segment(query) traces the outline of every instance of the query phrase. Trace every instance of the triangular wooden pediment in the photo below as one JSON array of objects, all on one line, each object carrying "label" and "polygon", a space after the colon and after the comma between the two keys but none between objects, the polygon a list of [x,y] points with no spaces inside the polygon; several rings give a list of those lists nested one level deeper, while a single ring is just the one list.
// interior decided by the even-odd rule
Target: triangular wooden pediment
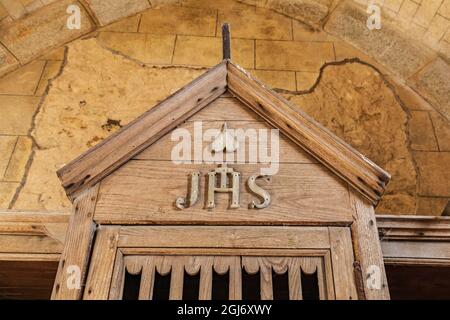
[{"label": "triangular wooden pediment", "polygon": [[390,178],[389,174],[354,149],[304,113],[295,108],[286,100],[253,78],[245,70],[228,60],[225,60],[136,119],[120,130],[62,168],[57,173],[68,196],[72,199],[85,189],[97,183],[181,124],[197,113],[228,90],[247,107],[272,126],[279,129],[281,133],[346,182],[374,205],[378,203]]}]

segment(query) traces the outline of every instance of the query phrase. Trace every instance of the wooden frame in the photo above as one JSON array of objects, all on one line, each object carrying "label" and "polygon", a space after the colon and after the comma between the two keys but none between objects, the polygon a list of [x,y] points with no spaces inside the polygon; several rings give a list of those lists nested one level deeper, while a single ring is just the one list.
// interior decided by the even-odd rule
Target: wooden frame
[{"label": "wooden frame", "polygon": [[63,249],[70,214],[62,212],[42,213],[15,211],[0,211],[0,261],[59,261],[60,255]]},{"label": "wooden frame", "polygon": [[[91,248],[93,242],[96,226],[93,220],[93,216],[97,199],[98,185],[86,190],[75,199],[74,204],[74,211],[71,216],[63,250],[61,255],[52,295],[52,299],[62,299],[66,300],[73,299],[80,299],[82,295],[90,254]],[[72,267],[78,268],[81,287],[69,287],[68,282],[71,275],[70,271]]]},{"label": "wooden frame", "polygon": [[[373,206],[368,203],[358,195],[351,191],[350,196],[355,208],[355,221],[351,228],[353,239],[353,247],[356,259],[355,264],[355,271],[356,277],[359,281],[359,299],[380,300],[390,299],[386,275],[381,247],[379,241],[375,213]],[[372,276],[374,266],[381,274],[377,275],[380,279],[380,287],[373,288],[368,284]]]},{"label": "wooden frame", "polygon": [[437,266],[443,266],[450,267],[450,217],[430,217],[408,216],[379,216],[378,222],[381,245],[383,251],[385,263],[390,265]]},{"label": "wooden frame", "polygon": [[[351,250],[351,238],[349,228],[305,227],[278,227],[182,226],[106,226],[99,229],[84,294],[84,299],[120,299],[122,295],[125,257],[130,255],[144,259],[147,255],[166,256],[193,256],[200,255],[205,257],[212,256],[222,257],[241,255],[245,257],[272,256],[288,257],[322,257],[325,270],[319,270],[324,283],[320,290],[322,299],[355,299],[357,295],[353,274],[349,273],[353,262],[353,254]],[[267,283],[263,281],[266,277],[261,274],[262,298],[272,299],[271,282]],[[210,297],[211,285],[204,282],[200,292],[200,297]],[[230,299],[241,299],[240,289],[230,289]],[[180,299],[181,288],[177,286],[171,294],[171,299]],[[149,298],[149,287],[141,289],[140,298]],[[142,285],[151,285],[148,274],[144,271]],[[142,266],[132,266],[135,273],[141,272]],[[177,284],[177,274],[172,274],[173,283]],[[299,284],[295,279],[291,279],[294,286]],[[291,296],[298,298],[291,290]],[[348,278],[341,276],[347,274]],[[236,288],[241,287],[236,283]],[[265,291],[264,286],[269,286]]]},{"label": "wooden frame", "polygon": [[[385,264],[402,265],[433,265],[450,266],[450,255],[439,247],[450,247],[450,217],[412,216],[398,216],[376,215],[376,221]],[[63,249],[70,216],[70,212],[36,212],[4,210],[0,212],[0,261],[59,261]],[[409,250],[408,243],[413,243],[419,250]],[[45,244],[51,242],[50,246]]]}]

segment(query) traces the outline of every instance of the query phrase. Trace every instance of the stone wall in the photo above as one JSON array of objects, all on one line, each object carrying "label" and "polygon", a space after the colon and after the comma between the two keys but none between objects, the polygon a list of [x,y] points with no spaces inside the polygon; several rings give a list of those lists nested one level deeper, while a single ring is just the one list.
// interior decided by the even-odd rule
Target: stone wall
[{"label": "stone wall", "polygon": [[376,3],[380,5],[385,13],[387,15],[396,21],[398,27],[411,35],[414,39],[422,42],[426,45],[442,54],[447,58],[450,58],[450,0],[353,0],[356,2],[366,6],[369,3]]},{"label": "stone wall", "polygon": [[[150,8],[180,2],[201,3],[206,1],[200,0],[71,0],[0,0],[0,75],[9,72],[13,69],[30,61],[49,50],[88,33],[97,28]],[[450,60],[450,0],[280,0],[239,0],[245,3],[270,9],[282,13],[316,29],[322,29],[330,17],[336,19],[336,15],[351,15],[365,25],[368,16],[366,9],[369,3],[377,3],[382,9],[382,29],[387,30],[372,44],[375,48],[379,45],[383,45],[394,38],[384,37],[394,31],[396,44],[395,51],[399,48],[426,56],[431,52],[437,52],[446,60]],[[67,14],[66,10],[69,4],[77,4],[81,9],[83,25],[82,30],[68,30],[65,26]],[[27,49],[19,50],[13,45],[27,41],[41,44],[32,55],[24,55],[22,51]],[[351,3],[358,3],[359,17],[352,10]],[[335,13],[336,6],[342,8]],[[410,38],[415,41],[409,44]],[[413,64],[411,68],[417,67]]]},{"label": "stone wall", "polygon": [[[383,23],[383,30],[367,31],[365,7],[351,1],[313,0],[292,1],[286,0],[271,1],[183,0],[180,5],[152,8],[165,1],[114,1],[114,6],[104,6],[108,1],[85,0],[81,6],[84,23],[81,30],[63,30],[65,21],[59,18],[71,1],[58,1],[16,20],[2,19],[0,31],[0,57],[5,75],[0,80],[0,206],[15,209],[58,210],[70,207],[54,173],[62,165],[101,140],[221,59],[220,24],[226,20],[232,25],[232,58],[261,80],[274,88],[355,147],[392,173],[393,179],[383,200],[378,209],[378,213],[442,215],[450,197],[450,100],[449,68],[445,58],[419,41],[410,38],[398,28],[396,20],[388,16]],[[61,29],[57,36],[52,33],[54,28]],[[83,37],[92,39],[69,40]]]}]

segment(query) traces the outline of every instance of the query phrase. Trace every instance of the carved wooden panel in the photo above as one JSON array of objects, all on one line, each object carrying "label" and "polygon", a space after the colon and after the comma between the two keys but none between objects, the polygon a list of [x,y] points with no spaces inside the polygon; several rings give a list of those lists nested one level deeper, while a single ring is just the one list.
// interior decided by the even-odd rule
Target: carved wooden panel
[{"label": "carved wooden panel", "polygon": [[95,244],[84,295],[84,299],[198,299],[202,300],[215,299],[249,300],[260,299],[266,300],[277,299],[357,299],[356,289],[353,273],[353,253],[349,228],[306,227],[184,226],[123,226],[121,227],[101,227]]},{"label": "carved wooden panel", "polygon": [[[220,290],[220,286],[214,283],[214,275],[226,275],[228,291],[227,299],[238,300],[243,298],[243,287],[254,291],[253,295],[263,300],[270,300],[283,295],[283,291],[287,293],[286,297],[292,300],[301,300],[305,297],[311,299],[329,299],[334,297],[332,282],[327,282],[327,277],[332,277],[331,273],[327,274],[325,264],[330,264],[329,256],[316,257],[256,256],[169,255],[131,255],[123,257],[123,261],[117,261],[116,267],[121,270],[113,285],[115,289],[110,292],[110,299],[124,299],[124,290],[133,290],[133,283],[126,281],[126,275],[138,276],[139,284],[135,289],[135,298],[146,300],[151,299],[156,295],[160,295],[164,288],[155,284],[155,277],[160,276],[169,276],[169,294],[167,298],[171,300],[186,299],[187,284],[183,282],[186,276],[196,276],[198,288],[192,295],[192,299],[209,300],[213,297],[213,290]],[[257,285],[249,288],[250,285],[242,274],[255,275],[259,278]],[[286,276],[285,288],[280,285],[274,286],[277,276]],[[309,277],[314,278],[310,284],[305,284]],[[301,288],[303,283],[306,288]],[[129,294],[125,298],[131,298]]]}]

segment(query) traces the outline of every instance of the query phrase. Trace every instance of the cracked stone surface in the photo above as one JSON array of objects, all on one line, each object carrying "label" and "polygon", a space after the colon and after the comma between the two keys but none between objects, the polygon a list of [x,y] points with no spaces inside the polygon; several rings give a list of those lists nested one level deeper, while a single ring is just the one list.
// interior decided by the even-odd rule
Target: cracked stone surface
[{"label": "cracked stone surface", "polygon": [[[166,68],[145,66],[102,47],[96,39],[76,41],[69,46],[67,59],[62,73],[53,81],[36,117],[32,134],[35,142],[33,158],[24,184],[17,197],[14,208],[39,210],[51,210],[68,209],[70,205],[55,173],[57,169],[106,137],[205,71],[204,69],[173,67]],[[369,66],[356,63],[348,63],[340,65],[330,65],[324,68],[321,80],[311,93],[285,94],[291,101],[363,153],[393,174],[394,178],[378,211],[385,213],[415,213],[417,176],[408,146],[407,115],[391,90],[377,72]]]},{"label": "cracked stone surface", "polygon": [[358,63],[348,63],[340,65],[330,65],[324,68],[321,80],[312,93],[297,95],[288,95],[288,99],[373,161],[389,172],[393,177],[381,202],[376,211],[382,213],[414,213],[416,209],[416,195],[417,175],[412,155],[408,147],[407,123],[408,117],[393,92],[388,86],[378,72],[368,66]]},{"label": "cracked stone surface", "polygon": [[111,134],[121,126],[126,124],[157,103],[204,72],[206,70],[189,68],[165,68],[144,66],[102,48],[95,39],[76,41],[69,46],[66,64],[60,76],[54,79],[35,119],[35,125],[32,135],[35,142],[33,158],[25,183],[16,200],[14,208],[37,210],[54,210],[70,208],[70,204],[66,197],[55,172],[59,168]]}]

